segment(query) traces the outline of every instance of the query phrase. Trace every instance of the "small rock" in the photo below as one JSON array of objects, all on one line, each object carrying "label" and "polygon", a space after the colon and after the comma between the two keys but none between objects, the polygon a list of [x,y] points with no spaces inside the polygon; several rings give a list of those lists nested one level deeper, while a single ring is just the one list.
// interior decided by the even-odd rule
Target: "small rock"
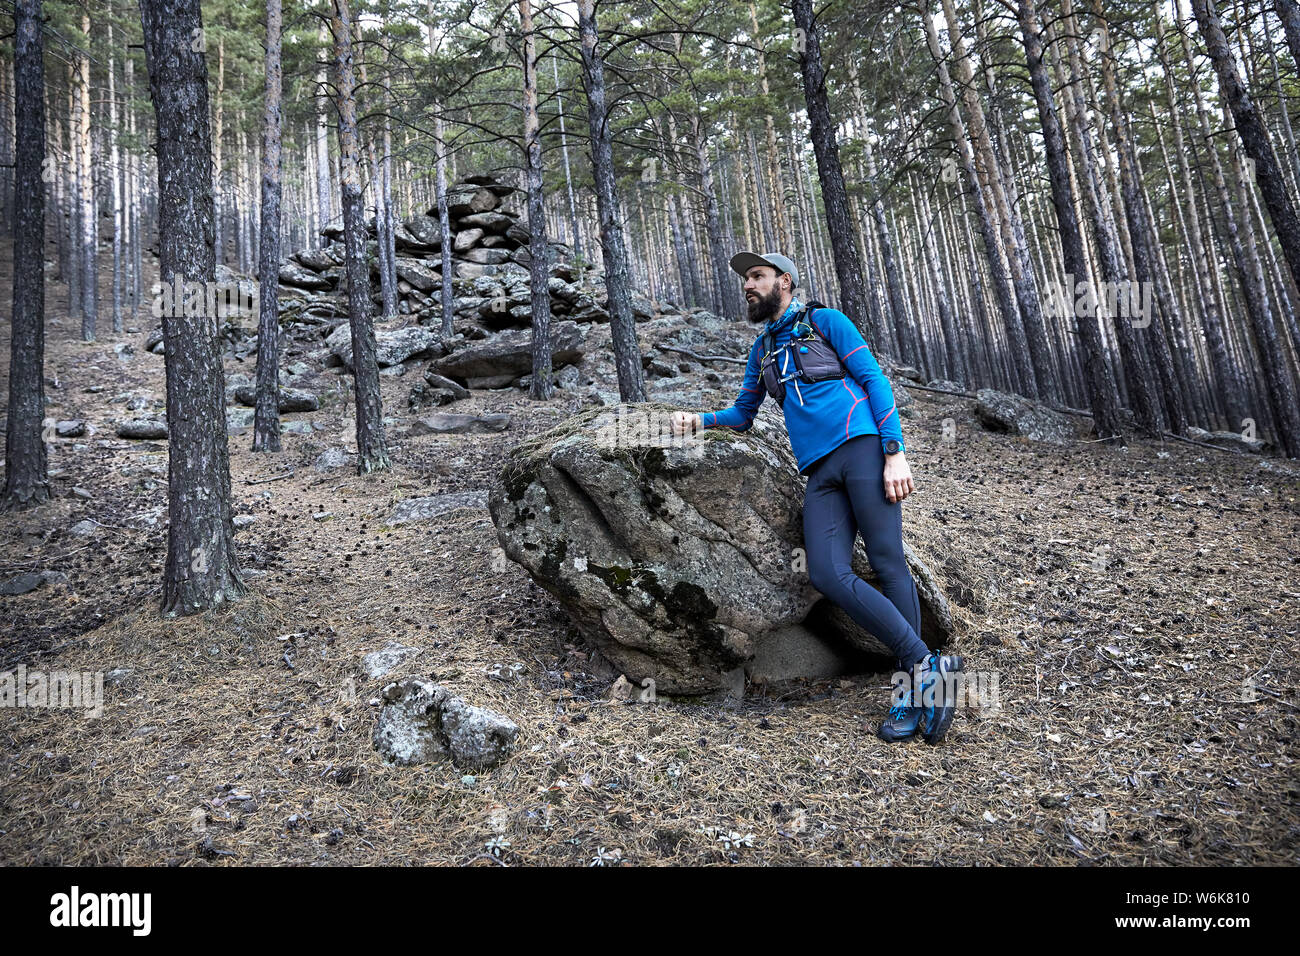
[{"label": "small rock", "polygon": [[74,486],[71,490],[71,495],[82,500],[90,500],[94,497],[89,491],[78,486]]},{"label": "small rock", "polygon": [[502,413],[489,414],[478,416],[454,413],[437,413],[417,420],[409,428],[408,435],[413,436],[436,434],[459,434],[479,432],[493,432],[506,430],[510,422],[510,415]]},{"label": "small rock", "polygon": [[80,419],[57,421],[55,428],[58,437],[69,438],[81,437],[85,435],[86,431],[86,422]]},{"label": "small rock", "polygon": [[257,520],[256,516],[250,515],[238,515],[233,518],[233,524],[236,529],[246,527],[252,524]]},{"label": "small rock", "polygon": [[150,440],[168,439],[167,425],[159,420],[138,418],[120,421],[116,425],[115,432],[118,437],[127,439]]},{"label": "small rock", "polygon": [[492,766],[505,758],[515,745],[520,727],[504,716],[484,708],[472,706],[438,685],[416,678],[409,678],[386,686],[381,694],[385,702],[373,735],[373,744],[385,758],[399,765],[411,765],[450,757],[454,762],[483,767]]},{"label": "small rock", "polygon": [[[280,387],[279,410],[280,414],[310,411],[319,410],[319,400],[316,395],[304,389]],[[256,399],[256,387],[252,385],[241,385],[234,390],[233,397],[241,405],[255,409]]]},{"label": "small rock", "polygon": [[342,467],[350,461],[350,455],[343,448],[332,447],[325,450],[314,462],[313,467],[317,472],[325,472]]},{"label": "small rock", "polygon": [[414,521],[427,520],[443,515],[459,508],[487,508],[487,492],[482,490],[461,491],[428,497],[406,499],[398,503],[386,524],[392,526]]},{"label": "small rock", "polygon": [[46,584],[66,583],[69,579],[65,573],[48,571],[28,572],[14,576],[0,583],[0,596],[16,596],[29,593]]},{"label": "small rock", "polygon": [[70,528],[69,533],[75,536],[89,536],[95,534],[98,526],[95,522],[89,519],[86,519],[78,522]]},{"label": "small rock", "polygon": [[419,649],[399,644],[394,642],[387,645],[382,649],[366,655],[362,658],[362,668],[368,678],[374,680],[384,678],[407,660],[419,653]]},{"label": "small rock", "polygon": [[255,410],[251,408],[226,408],[226,423],[228,432],[235,431],[253,426],[255,422]]}]

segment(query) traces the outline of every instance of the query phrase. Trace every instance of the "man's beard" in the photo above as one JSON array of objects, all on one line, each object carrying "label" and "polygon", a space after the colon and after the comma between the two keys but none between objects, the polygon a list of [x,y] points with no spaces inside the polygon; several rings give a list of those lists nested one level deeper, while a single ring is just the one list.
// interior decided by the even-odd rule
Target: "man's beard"
[{"label": "man's beard", "polygon": [[767,296],[753,299],[747,299],[748,315],[749,321],[754,324],[761,324],[766,323],[776,316],[781,300],[780,288],[774,287]]}]

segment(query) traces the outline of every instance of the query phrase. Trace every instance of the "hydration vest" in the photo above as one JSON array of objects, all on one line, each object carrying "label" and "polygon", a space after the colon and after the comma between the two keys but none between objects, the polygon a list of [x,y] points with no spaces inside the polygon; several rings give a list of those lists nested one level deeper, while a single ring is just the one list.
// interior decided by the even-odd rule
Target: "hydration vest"
[{"label": "hydration vest", "polygon": [[[780,404],[784,402],[787,381],[794,380],[808,384],[846,377],[847,370],[835,349],[811,324],[811,313],[818,308],[826,308],[821,302],[810,301],[795,316],[792,340],[779,349],[775,349],[773,331],[765,330],[763,337],[763,354],[760,362],[761,376],[765,390]],[[780,360],[787,352],[792,359]],[[802,321],[806,314],[810,321]]]}]

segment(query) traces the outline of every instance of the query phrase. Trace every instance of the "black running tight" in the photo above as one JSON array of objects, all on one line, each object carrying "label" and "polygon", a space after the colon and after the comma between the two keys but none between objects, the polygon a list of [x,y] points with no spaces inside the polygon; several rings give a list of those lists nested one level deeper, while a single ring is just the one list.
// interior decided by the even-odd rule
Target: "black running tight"
[{"label": "black running tight", "polygon": [[[804,539],[811,584],[895,653],[902,668],[907,670],[930,652],[920,638],[920,607],[916,588],[905,559],[901,535],[901,502],[889,502],[885,497],[883,479],[884,455],[879,435],[862,435],[849,439],[813,465],[808,477],[803,516]],[[880,592],[855,574],[850,565],[856,535],[861,531],[869,561],[880,582]]]}]

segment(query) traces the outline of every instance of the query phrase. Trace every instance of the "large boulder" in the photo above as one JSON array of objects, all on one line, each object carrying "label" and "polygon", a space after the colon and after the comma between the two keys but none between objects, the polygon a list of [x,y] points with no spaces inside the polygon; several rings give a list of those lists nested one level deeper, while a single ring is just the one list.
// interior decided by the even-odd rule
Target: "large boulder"
[{"label": "large boulder", "polygon": [[311,271],[320,273],[340,265],[340,260],[327,250],[322,249],[296,251],[291,258]]},{"label": "large boulder", "polygon": [[[858,653],[879,654],[879,665],[888,667],[889,651],[851,620],[813,609],[829,603],[809,583],[802,541],[803,482],[778,413],[763,410],[747,433],[711,429],[689,441],[669,435],[664,424],[673,407],[647,403],[592,409],[514,449],[489,494],[488,504],[503,551],[560,601],[580,631],[636,684],[648,676],[665,693],[703,693],[733,685],[741,668],[751,677],[822,676],[827,667]],[[922,637],[931,648],[943,645],[953,632],[952,614],[937,577],[909,550],[922,606]],[[779,646],[782,641],[823,641],[829,646],[812,655]],[[860,539],[852,562],[855,571],[869,581],[873,577]]]},{"label": "large boulder", "polygon": [[504,431],[509,427],[510,415],[503,413],[494,413],[482,415],[474,415],[454,413],[436,413],[412,423],[407,432],[411,436],[480,433]]},{"label": "large boulder", "polygon": [[456,233],[453,245],[454,252],[462,253],[472,249],[479,240],[483,238],[485,230],[481,228],[466,228],[462,226],[461,230]]},{"label": "large boulder", "polygon": [[[376,332],[376,350],[377,364],[381,367],[397,365],[412,358],[432,357],[445,354],[446,350],[439,331],[433,327],[416,325],[397,329],[380,330]],[[341,364],[353,368],[353,360],[350,325],[345,323],[340,325],[330,334],[325,343],[330,352],[330,364],[335,365]]]},{"label": "large boulder", "polygon": [[[429,367],[433,372],[450,378],[467,382],[472,379],[504,379],[503,385],[532,370],[532,331],[499,333],[491,339],[462,346],[450,354],[432,362]],[[556,368],[581,361],[583,353],[584,334],[572,320],[552,323],[551,330],[552,365]]]},{"label": "large boulder", "polygon": [[987,430],[1021,436],[1032,440],[1060,444],[1068,444],[1079,438],[1079,430],[1074,420],[1069,416],[1046,407],[1040,403],[1020,396],[991,389],[979,389],[974,409],[975,416]]},{"label": "large boulder", "polygon": [[335,283],[333,279],[310,270],[294,260],[286,260],[280,267],[278,273],[279,284],[295,288],[309,290],[325,290],[332,289]]},{"label": "large boulder", "polygon": [[[395,267],[399,279],[408,283],[414,288],[423,293],[429,293],[440,288],[440,277],[437,271],[419,260],[398,256],[395,260]],[[377,262],[372,273],[378,275]]]},{"label": "large boulder", "polygon": [[464,216],[458,222],[458,226],[462,229],[478,228],[494,234],[504,235],[517,218],[512,214],[499,211],[491,211]]},{"label": "large boulder", "polygon": [[[447,189],[447,203],[450,216],[456,219],[474,214],[493,211],[500,204],[500,198],[489,188],[471,184],[458,184]],[[436,215],[436,207],[429,212]]]},{"label": "large boulder", "polygon": [[466,250],[463,254],[463,259],[469,263],[483,265],[500,265],[510,260],[510,253],[504,249],[477,247]]},{"label": "large boulder", "polygon": [[439,219],[434,215],[415,215],[403,221],[402,226],[420,244],[431,249],[441,249],[441,227]]}]

